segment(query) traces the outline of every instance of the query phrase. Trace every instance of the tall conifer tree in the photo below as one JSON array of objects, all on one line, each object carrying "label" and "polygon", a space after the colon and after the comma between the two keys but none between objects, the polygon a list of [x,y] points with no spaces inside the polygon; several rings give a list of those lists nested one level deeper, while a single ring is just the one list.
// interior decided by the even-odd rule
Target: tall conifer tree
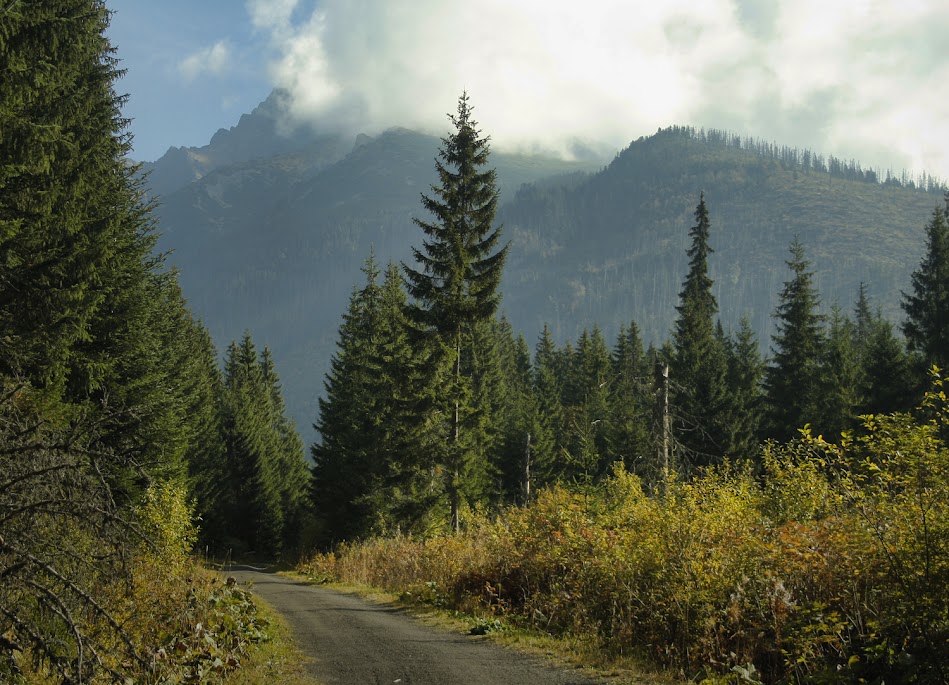
[{"label": "tall conifer tree", "polygon": [[313,445],[313,500],[323,526],[322,543],[355,538],[367,532],[371,526],[372,512],[368,497],[379,470],[371,455],[372,428],[371,385],[373,372],[372,349],[373,319],[377,314],[381,293],[378,282],[379,268],[371,254],[363,268],[366,279],[364,287],[354,289],[338,335],[337,351],[332,358],[330,370],[324,382],[324,396],[319,399],[319,416],[314,427],[319,431],[320,441]]},{"label": "tall conifer tree", "polygon": [[724,404],[724,421],[728,427],[726,432],[729,437],[728,454],[737,458],[752,459],[757,455],[763,411],[761,385],[765,368],[760,354],[758,342],[747,317],[742,317],[737,333],[726,338],[721,335],[726,352],[727,366],[726,380],[727,394]]},{"label": "tall conifer tree", "polygon": [[852,427],[857,408],[862,402],[860,392],[863,385],[861,379],[862,368],[860,364],[859,351],[855,343],[855,333],[856,325],[835,305],[832,309],[822,358],[821,375],[823,386],[820,392],[820,414],[812,419],[816,430],[833,440],[838,440],[842,432]]},{"label": "tall conifer tree", "polygon": [[[7,484],[3,503],[4,572],[0,590],[0,635],[14,635],[39,671],[65,682],[92,682],[103,663],[96,655],[120,649],[110,681],[142,658],[131,643],[122,641],[117,623],[105,621],[104,606],[120,599],[113,596],[100,603],[100,592],[120,589],[129,570],[130,525],[142,488],[157,479],[185,478],[186,462],[221,451],[216,422],[214,364],[204,332],[188,312],[173,273],[161,273],[153,251],[152,221],[136,168],[125,158],[132,145],[113,85],[121,73],[106,34],[110,13],[102,0],[20,0],[0,4],[0,384],[3,388],[1,438],[7,458],[0,458],[0,480]],[[0,680],[17,675],[11,640],[0,651]]]},{"label": "tall conifer tree", "polygon": [[820,406],[822,359],[824,344],[823,317],[819,312],[819,298],[813,283],[813,274],[801,243],[796,240],[790,246],[791,258],[787,263],[793,277],[786,282],[780,296],[780,302],[775,312],[777,330],[772,343],[772,359],[765,372],[767,412],[766,435],[781,440],[794,438],[797,430],[819,418]]},{"label": "tall conifer tree", "polygon": [[436,497],[443,491],[432,487],[433,456],[431,379],[426,376],[427,363],[412,346],[405,314],[406,298],[398,268],[390,263],[381,286],[375,257],[371,254],[362,270],[367,278],[363,287],[355,289],[339,332],[338,348],[325,381],[325,396],[319,400],[320,414],[315,427],[320,431],[320,441],[313,446],[314,465],[313,500],[322,528],[318,543],[326,544],[375,532],[426,531]]},{"label": "tall conifer tree", "polygon": [[412,248],[418,269],[403,265],[408,292],[414,300],[410,313],[415,323],[439,349],[446,369],[440,393],[444,406],[446,425],[443,463],[450,510],[450,526],[457,531],[460,526],[460,510],[467,485],[466,474],[483,472],[484,451],[477,441],[473,423],[477,421],[474,398],[473,370],[465,361],[475,359],[471,352],[477,327],[494,316],[501,298],[498,289],[508,246],[499,247],[501,231],[493,225],[498,202],[495,170],[486,168],[489,156],[489,139],[480,134],[466,93],[459,98],[456,114],[449,117],[456,130],[443,139],[436,162],[439,183],[432,186],[432,196],[422,194],[422,203],[432,220],[414,219],[426,236],[422,249]]},{"label": "tall conifer tree", "polygon": [[610,383],[610,419],[607,428],[609,436],[609,447],[611,458],[622,461],[628,470],[649,477],[654,474],[646,474],[648,461],[645,457],[651,453],[652,445],[650,434],[653,407],[649,401],[649,387],[651,375],[646,367],[645,355],[637,324],[631,321],[629,327],[621,326],[613,353],[612,362],[613,376]]},{"label": "tall conifer tree", "polygon": [[540,485],[552,483],[562,475],[562,465],[560,456],[563,452],[564,438],[564,409],[562,401],[562,378],[557,369],[559,355],[548,326],[545,325],[535,350],[533,381],[534,392],[537,402],[538,422],[546,439],[542,444],[539,440],[534,449],[534,464],[535,484]]},{"label": "tall conifer tree", "polygon": [[275,471],[283,522],[283,550],[299,549],[303,528],[309,517],[309,489],[310,473],[304,454],[304,445],[294,422],[287,414],[279,379],[270,349],[266,346],[260,356],[260,363],[263,389],[268,400],[269,426],[274,446],[273,466]]},{"label": "tall conifer tree", "polygon": [[272,359],[267,351],[259,354],[248,331],[239,343],[232,342],[226,353],[221,405],[225,453],[220,477],[222,489],[218,497],[215,518],[222,527],[222,539],[217,541],[273,558],[298,544],[304,518],[307,476],[301,443],[292,422],[284,415],[284,404]]},{"label": "tall conifer tree", "polygon": [[872,414],[886,414],[911,411],[914,401],[914,391],[916,383],[911,362],[903,342],[895,333],[893,324],[883,318],[882,314],[878,312],[874,318],[867,341],[863,344],[861,402],[857,415]]},{"label": "tall conifer tree", "polygon": [[719,420],[724,402],[726,369],[724,351],[720,340],[715,334],[715,318],[719,308],[712,290],[713,281],[708,274],[708,257],[712,252],[709,242],[710,222],[703,193],[695,210],[695,225],[690,229],[691,245],[688,251],[689,271],[682,288],[672,340],[674,353],[671,360],[670,373],[672,378],[673,428],[677,442],[689,463],[700,466],[718,461],[728,448],[728,439]]},{"label": "tall conifer tree", "polygon": [[936,207],[926,229],[927,242],[925,254],[918,269],[912,274],[912,293],[903,293],[902,307],[907,315],[902,327],[910,351],[916,355],[921,373],[932,364],[944,369],[949,363],[949,194],[947,194],[945,207]]}]

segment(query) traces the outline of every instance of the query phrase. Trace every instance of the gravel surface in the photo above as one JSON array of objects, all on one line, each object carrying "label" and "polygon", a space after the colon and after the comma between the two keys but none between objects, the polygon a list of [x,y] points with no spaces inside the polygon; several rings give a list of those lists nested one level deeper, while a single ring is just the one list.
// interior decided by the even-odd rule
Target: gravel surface
[{"label": "gravel surface", "polygon": [[356,596],[302,583],[280,576],[244,567],[233,567],[227,571],[242,583],[251,581],[255,592],[287,618],[298,647],[313,660],[307,666],[307,671],[324,685],[340,683],[359,685],[400,683],[406,685],[593,685],[597,682],[577,672],[554,667],[537,658],[511,651],[478,637],[442,631],[425,625],[396,607],[369,603]]}]

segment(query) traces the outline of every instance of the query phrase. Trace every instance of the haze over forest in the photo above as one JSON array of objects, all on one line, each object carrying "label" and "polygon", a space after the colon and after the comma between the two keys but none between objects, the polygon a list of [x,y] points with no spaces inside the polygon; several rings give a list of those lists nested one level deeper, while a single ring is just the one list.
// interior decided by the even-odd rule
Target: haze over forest
[{"label": "haze over forest", "polygon": [[[849,311],[861,282],[888,318],[898,322],[900,295],[923,248],[923,226],[939,196],[942,180],[926,175],[915,177],[862,167],[859,162],[726,132],[672,127],[614,152],[605,162],[593,155],[567,162],[557,156],[493,153],[501,195],[498,220],[513,248],[503,281],[501,310],[532,344],[547,323],[557,341],[573,339],[584,329],[597,324],[608,338],[634,319],[647,343],[661,345],[669,334],[686,262],[687,229],[698,192],[706,192],[712,223],[710,271],[726,328],[736,328],[742,315],[749,319],[767,355],[774,308],[785,276],[788,244],[799,237],[813,259],[825,313],[835,304]],[[288,131],[285,116],[289,93],[275,90],[264,103],[200,148],[175,148],[146,169],[149,184],[159,196],[160,248],[172,251],[169,262],[180,269],[184,292],[221,347],[250,330],[272,349],[278,364],[298,370],[283,382],[291,413],[307,437],[348,296],[361,278],[360,267],[371,249],[380,262],[411,260],[410,248],[419,238],[412,218],[425,218],[419,197],[436,179],[432,163],[440,140],[435,136],[395,127],[375,136],[318,133],[303,125]]]}]

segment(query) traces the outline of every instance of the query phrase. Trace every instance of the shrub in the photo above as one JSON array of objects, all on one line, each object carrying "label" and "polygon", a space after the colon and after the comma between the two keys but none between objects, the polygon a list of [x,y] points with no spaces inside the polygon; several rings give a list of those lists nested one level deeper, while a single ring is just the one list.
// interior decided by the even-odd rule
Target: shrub
[{"label": "shrub", "polygon": [[495,519],[482,518],[464,534],[452,537],[375,539],[312,558],[303,569],[319,578],[376,585],[436,605],[473,611],[492,624],[497,617],[557,633],[594,636],[613,652],[644,654],[693,678],[738,682],[946,682],[949,647],[949,456],[941,437],[949,428],[949,405],[938,376],[918,415],[865,416],[861,430],[833,444],[802,430],[799,440],[765,446],[763,475],[728,465],[689,482],[672,481],[648,495],[638,478],[619,468],[597,491],[574,492],[559,486],[543,491],[529,507],[508,509]]}]

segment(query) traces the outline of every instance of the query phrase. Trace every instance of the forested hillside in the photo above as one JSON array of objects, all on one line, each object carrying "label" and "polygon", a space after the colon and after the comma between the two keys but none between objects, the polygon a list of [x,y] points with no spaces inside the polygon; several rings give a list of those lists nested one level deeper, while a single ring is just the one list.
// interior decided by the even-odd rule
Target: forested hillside
[{"label": "forested hillside", "polygon": [[[496,218],[499,196],[487,141],[478,130],[465,93],[434,161],[439,180],[421,198],[420,237],[410,260],[381,271],[371,252],[350,298],[320,406],[313,472],[314,540],[322,550],[299,568],[316,579],[376,584],[421,602],[476,613],[473,633],[508,629],[512,625],[579,637],[613,655],[639,654],[701,682],[834,682],[944,682],[946,677],[949,486],[945,440],[949,424],[943,372],[949,358],[949,193],[939,198],[922,230],[926,239],[900,301],[902,338],[862,284],[851,307],[822,309],[818,280],[805,243],[796,237],[787,244],[776,305],[771,309],[771,356],[766,361],[747,317],[732,333],[725,328],[713,270],[717,229],[706,193],[699,193],[686,235],[685,267],[672,310],[671,334],[659,345],[644,345],[636,320],[621,327],[612,347],[597,323],[561,345],[545,327],[534,349],[499,312],[501,275],[513,250]],[[875,183],[864,171],[829,160],[832,182]],[[672,131],[691,142],[695,133]]]},{"label": "forested hillside", "polygon": [[[301,441],[284,412],[274,364],[266,351],[259,359],[248,335],[232,352],[222,376],[209,334],[188,309],[176,277],[155,254],[155,218],[136,169],[128,163],[130,139],[114,83],[122,73],[105,33],[111,15],[102,0],[6,2],[0,10],[0,391],[0,682],[205,682],[237,667],[251,642],[266,636],[246,593],[205,570],[189,554],[199,539],[211,552],[224,544],[270,556],[299,544],[308,480]],[[195,526],[198,513],[206,519],[203,531]]]},{"label": "forested hillside", "polygon": [[923,188],[894,179],[882,184],[875,173],[860,171],[857,164],[720,132],[674,127],[631,143],[604,171],[571,184],[523,188],[498,214],[513,240],[512,258],[505,280],[505,310],[530,336],[549,321],[557,338],[575,335],[596,321],[611,336],[621,322],[636,319],[647,341],[660,342],[669,334],[676,295],[685,270],[686,230],[697,192],[703,191],[709,202],[711,220],[717,229],[711,243],[716,255],[709,266],[726,327],[736,327],[741,316],[747,316],[762,341],[771,335],[769,318],[778,298],[787,246],[797,237],[807,248],[825,305],[850,306],[862,281],[889,318],[897,318],[899,294],[921,252],[924,238],[921,228],[942,194],[940,184],[923,178]]},{"label": "forested hillside", "polygon": [[[726,328],[736,330],[740,317],[747,316],[766,353],[788,245],[797,236],[807,248],[826,311],[835,301],[849,308],[862,281],[888,318],[897,319],[899,295],[923,247],[923,225],[940,197],[906,178],[885,183],[851,163],[715,132],[669,129],[634,142],[602,170],[595,162],[564,163],[542,158],[493,153],[501,196],[498,218],[512,244],[500,308],[533,345],[546,322],[555,340],[563,342],[596,323],[610,339],[622,325],[636,319],[644,341],[658,344],[669,335],[679,286],[686,269],[687,227],[698,191],[705,191],[715,229],[710,267]],[[346,152],[338,140],[299,134],[302,148],[288,154],[285,139],[266,156],[218,166],[196,181],[158,199],[163,232],[159,248],[173,251],[168,261],[181,269],[182,288],[220,346],[238,337],[246,326],[263,331],[279,365],[302,369],[284,384],[289,410],[302,428],[312,423],[333,344],[333,331],[371,245],[379,262],[408,259],[415,234],[410,220],[419,213],[419,196],[435,179],[431,163],[439,140],[396,128],[373,139],[363,136]],[[188,150],[202,156],[227,148],[229,137],[250,138],[241,128],[261,129],[257,112],[229,132],[220,132],[208,150]],[[176,151],[156,165],[169,164]],[[221,151],[221,159],[241,156]]]}]

